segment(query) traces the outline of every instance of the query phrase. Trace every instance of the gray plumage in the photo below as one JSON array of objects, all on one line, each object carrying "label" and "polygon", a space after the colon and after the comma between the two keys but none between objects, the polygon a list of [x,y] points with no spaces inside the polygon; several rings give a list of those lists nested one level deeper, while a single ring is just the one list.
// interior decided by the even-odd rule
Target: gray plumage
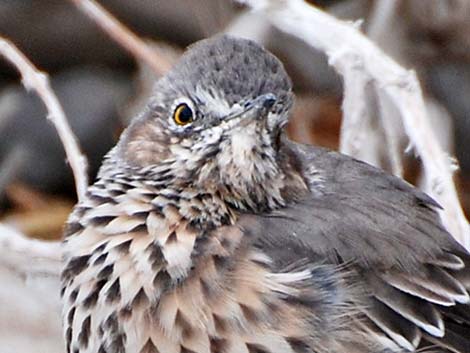
[{"label": "gray plumage", "polygon": [[89,189],[86,199],[76,207],[69,220],[65,236],[66,266],[63,272],[64,330],[69,352],[262,353],[379,353],[416,351],[470,353],[470,316],[469,312],[470,256],[441,226],[436,211],[439,207],[432,199],[405,182],[368,165],[338,153],[289,141],[283,132],[293,101],[291,83],[280,62],[254,42],[221,35],[193,45],[173,70],[156,83],[155,92],[146,110],[134,120],[103,164],[97,181]]}]

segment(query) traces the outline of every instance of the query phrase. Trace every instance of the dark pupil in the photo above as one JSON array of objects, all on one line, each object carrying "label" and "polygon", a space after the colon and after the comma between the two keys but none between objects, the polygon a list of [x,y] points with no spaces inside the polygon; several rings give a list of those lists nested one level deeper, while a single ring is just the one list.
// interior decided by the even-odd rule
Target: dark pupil
[{"label": "dark pupil", "polygon": [[193,114],[191,109],[186,105],[185,105],[180,109],[179,110],[179,117],[178,115],[179,120],[183,123],[187,123],[191,121],[192,117]]}]

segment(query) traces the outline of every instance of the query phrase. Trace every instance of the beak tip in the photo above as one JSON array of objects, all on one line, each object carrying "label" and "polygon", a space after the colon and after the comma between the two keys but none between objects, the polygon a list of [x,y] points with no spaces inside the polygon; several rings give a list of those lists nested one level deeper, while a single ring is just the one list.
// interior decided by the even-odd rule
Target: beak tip
[{"label": "beak tip", "polygon": [[264,109],[268,110],[272,108],[272,107],[275,103],[277,99],[278,98],[274,95],[269,93],[270,94],[266,94],[263,100],[263,101],[262,105]]}]

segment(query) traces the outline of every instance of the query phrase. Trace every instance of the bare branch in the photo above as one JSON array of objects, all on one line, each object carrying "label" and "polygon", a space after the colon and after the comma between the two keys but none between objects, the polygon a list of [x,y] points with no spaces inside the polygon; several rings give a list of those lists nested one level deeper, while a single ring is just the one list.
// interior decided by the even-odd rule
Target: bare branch
[{"label": "bare branch", "polygon": [[11,228],[0,224],[0,283],[2,283],[0,290],[0,318],[0,341],[3,353],[24,352],[39,352],[60,353],[64,351],[64,344],[61,327],[61,304],[59,296],[60,290],[60,283],[59,274],[62,266],[61,259],[60,243],[29,239]]},{"label": "bare branch", "polygon": [[350,72],[350,75],[344,77],[344,85],[343,116],[343,121],[341,129],[340,150],[347,154],[355,156],[359,155],[367,135],[367,129],[368,123],[371,119],[369,112],[366,105],[367,101],[365,96],[366,92],[366,87],[370,79],[362,74],[363,70],[360,63],[353,56],[349,60],[344,60],[344,64],[349,66],[343,70]]},{"label": "bare branch", "polygon": [[48,111],[48,118],[54,125],[64,146],[66,154],[74,175],[78,200],[82,199],[88,186],[87,167],[87,160],[82,154],[78,145],[76,138],[71,130],[66,118],[65,114],[56,96],[50,88],[48,76],[36,68],[11,42],[4,38],[0,37],[0,55],[4,56],[9,62],[15,66],[22,76],[22,82],[26,89],[35,91],[43,101]]},{"label": "bare branch", "polygon": [[136,58],[148,64],[156,74],[161,75],[167,71],[171,66],[171,62],[166,59],[165,57],[157,55],[157,53],[141,39],[122,24],[106,10],[103,7],[92,0],[71,0],[80,10],[90,18],[105,32],[116,42],[128,51],[132,55]]},{"label": "bare branch", "polygon": [[58,277],[61,269],[61,246],[59,241],[45,241],[28,238],[10,227],[0,224],[0,255],[0,267],[7,267],[13,270],[19,275],[25,278],[32,276],[51,277]]},{"label": "bare branch", "polygon": [[403,134],[400,126],[399,128],[397,119],[399,118],[396,108],[387,96],[381,95],[378,98],[381,115],[380,116],[383,126],[384,136],[388,149],[388,155],[391,167],[391,171],[395,176],[403,177],[403,170],[402,153],[400,143],[400,138]]},{"label": "bare branch", "polygon": [[[363,81],[371,80],[374,84],[378,96],[385,95],[400,113],[407,134],[422,160],[426,176],[429,183],[426,189],[445,209],[440,213],[443,223],[453,236],[466,247],[470,249],[470,228],[461,208],[452,176],[452,166],[449,156],[442,150],[428,121],[420,86],[415,73],[404,69],[357,30],[356,26],[336,19],[301,0],[252,0],[247,2],[255,9],[263,13],[276,27],[297,37],[328,55],[329,61],[344,78],[345,98],[344,113],[347,120],[350,114],[352,122],[364,112],[363,103],[350,104],[359,94],[354,90],[363,88]],[[345,141],[342,146],[354,146],[353,141]],[[343,134],[343,139],[348,137]]]},{"label": "bare branch", "polygon": [[[397,121],[398,117],[397,110],[387,96],[379,94],[378,99],[381,114],[380,116],[384,129],[383,129],[388,150],[388,154],[391,166],[391,171],[398,176],[403,177],[403,165],[401,155],[399,138],[402,130]],[[369,37],[376,43],[381,43],[386,42],[387,45],[381,45],[392,50],[396,47],[395,43],[390,43],[390,37],[389,32],[394,24],[393,19],[398,10],[400,4],[400,0],[391,1],[387,0],[377,0],[374,5],[369,27],[367,31]]]},{"label": "bare branch", "polygon": [[390,24],[392,23],[392,20],[398,10],[400,4],[400,0],[391,1],[387,0],[377,0],[374,4],[373,11],[371,17],[371,22],[368,29],[368,34],[374,41],[387,36],[387,32],[390,28]]}]

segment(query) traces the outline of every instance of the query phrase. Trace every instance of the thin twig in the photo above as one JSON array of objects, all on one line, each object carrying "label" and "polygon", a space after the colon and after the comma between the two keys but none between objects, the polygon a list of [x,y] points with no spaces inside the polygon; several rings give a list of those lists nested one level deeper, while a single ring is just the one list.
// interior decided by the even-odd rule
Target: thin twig
[{"label": "thin twig", "polygon": [[162,56],[159,56],[154,50],[135,34],[118,21],[114,16],[97,3],[92,0],[71,0],[79,9],[96,23],[106,33],[116,42],[126,49],[130,54],[148,64],[157,75],[162,75],[171,67],[171,63]]},{"label": "thin twig", "polygon": [[[400,132],[403,131],[399,126],[397,110],[393,105],[389,98],[381,94],[381,90],[377,90],[378,92],[377,97],[380,110],[380,118],[384,127],[383,131],[386,143],[389,160],[393,174],[403,177],[402,151],[400,151]],[[390,31],[393,25],[393,19],[398,11],[400,0],[391,1],[387,0],[377,0],[374,4],[370,22],[367,31],[368,36],[376,43],[382,44],[382,48],[392,50],[397,48],[395,43],[390,43]]]},{"label": "thin twig", "polygon": [[84,196],[88,185],[87,168],[87,161],[81,152],[76,139],[68,123],[64,112],[56,96],[50,88],[48,76],[36,68],[11,42],[4,38],[0,37],[0,55],[4,56],[9,62],[15,66],[22,76],[22,82],[26,89],[35,91],[43,101],[47,109],[48,113],[47,118],[52,122],[56,129],[63,145],[69,162],[74,175],[78,200],[81,200]]},{"label": "thin twig", "polygon": [[[351,24],[337,19],[312,6],[301,0],[252,0],[248,2],[254,9],[264,13],[274,26],[301,39],[313,47],[328,54],[330,64],[343,76],[345,85],[345,100],[352,100],[351,94],[354,94],[354,87],[346,87],[355,83],[353,75],[358,75],[348,62],[353,58],[355,62],[354,68],[363,67],[362,75],[373,81],[379,95],[387,96],[400,113],[406,132],[421,158],[427,178],[430,182],[427,190],[445,209],[440,213],[443,223],[452,235],[465,247],[470,248],[470,227],[461,208],[452,176],[453,169],[449,156],[442,150],[432,129],[429,124],[420,86],[415,72],[406,70],[385,54]],[[363,109],[359,103],[359,112],[343,112],[347,114],[359,114]],[[350,109],[358,109],[352,105]]]}]

